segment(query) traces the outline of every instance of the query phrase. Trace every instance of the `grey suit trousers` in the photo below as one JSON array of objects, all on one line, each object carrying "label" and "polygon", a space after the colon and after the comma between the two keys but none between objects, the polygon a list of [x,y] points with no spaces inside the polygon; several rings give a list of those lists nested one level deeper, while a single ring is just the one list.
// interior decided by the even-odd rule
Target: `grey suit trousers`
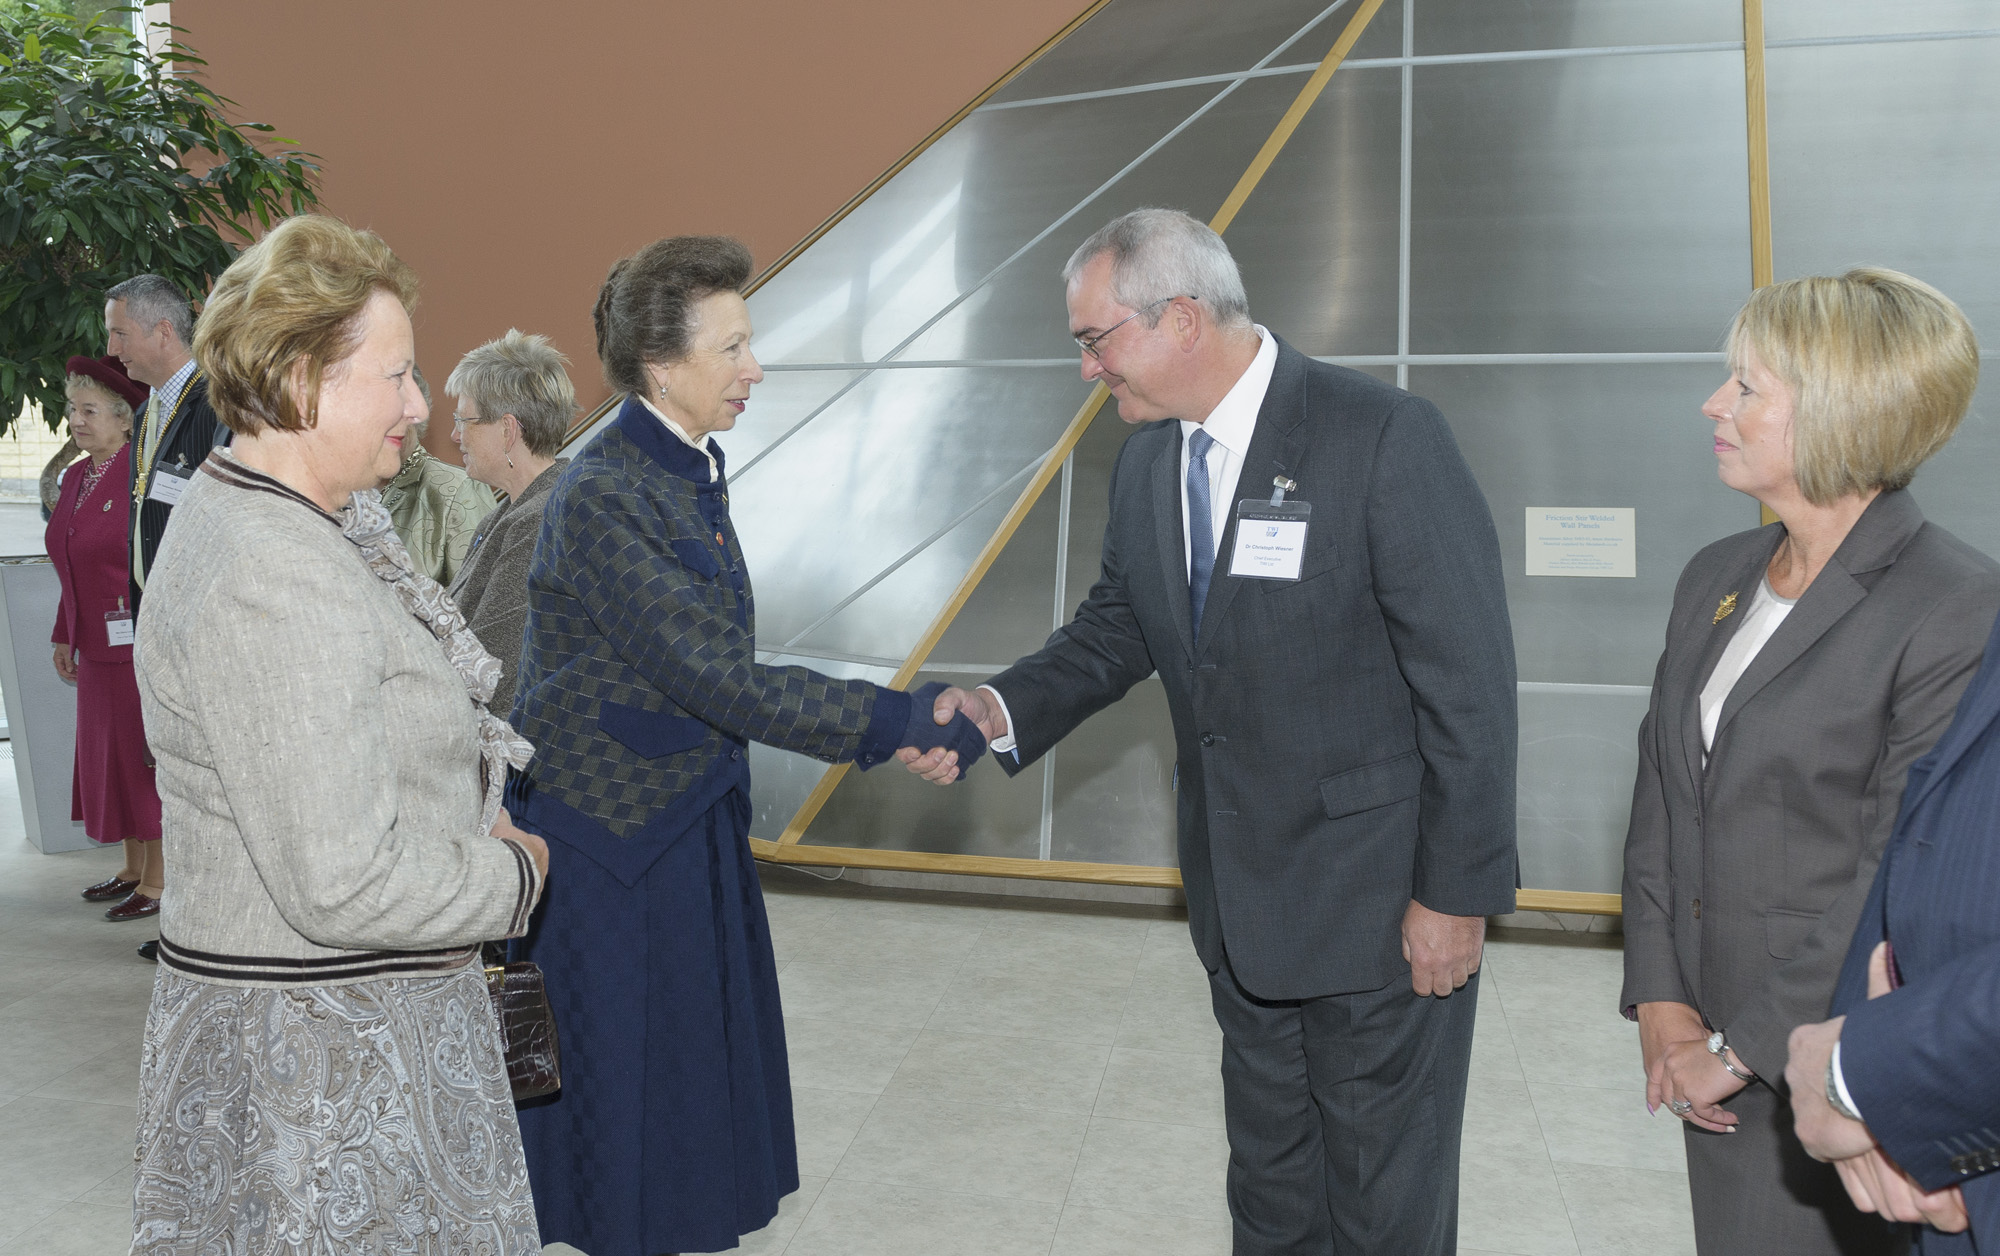
[{"label": "grey suit trousers", "polygon": [[1479,977],[1446,999],[1416,996],[1406,972],[1378,990],[1295,1001],[1262,1001],[1241,988],[1226,961],[1210,975],[1213,1007],[1224,1036],[1222,1067],[1230,1157],[1226,1187],[1234,1226],[1234,1256],[1448,1256],[1456,1251],[1459,1151]]}]

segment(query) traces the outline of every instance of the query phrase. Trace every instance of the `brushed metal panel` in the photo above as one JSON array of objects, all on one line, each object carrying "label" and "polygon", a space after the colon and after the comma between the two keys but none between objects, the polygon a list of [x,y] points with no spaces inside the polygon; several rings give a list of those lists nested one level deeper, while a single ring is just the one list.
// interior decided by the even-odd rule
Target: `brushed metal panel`
[{"label": "brushed metal panel", "polygon": [[[1039,648],[1054,628],[1056,552],[1062,483],[1059,476],[1037,501],[929,656],[937,663],[1004,665]],[[967,539],[982,544],[995,529],[974,527]],[[893,614],[897,602],[895,593],[886,593],[887,610]],[[1011,506],[1017,495],[1009,493],[1001,510]]]},{"label": "brushed metal panel", "polygon": [[1163,689],[1157,678],[1149,678],[1131,690],[1123,700],[1090,718],[1055,749],[1051,855],[1053,859],[1166,867],[1177,867],[1176,800],[1173,791],[1175,756],[1171,719]]},{"label": "brushed metal panel", "polygon": [[733,478],[732,513],[757,591],[761,644],[775,650],[983,498],[994,495],[975,517],[898,573],[899,602],[853,637],[877,646],[855,652],[893,655],[910,644],[942,603],[1019,489],[1005,485],[1050,448],[1086,393],[1079,377],[1064,368],[891,370],[875,373],[748,471]]},{"label": "brushed metal panel", "polygon": [[1649,705],[1647,692],[1545,692],[1530,684],[1519,695],[1520,755],[1517,773],[1517,816],[1521,882],[1537,889],[1614,893],[1621,891],[1623,849],[1637,764],[1637,731]]},{"label": "brushed metal panel", "polygon": [[1764,0],[1766,40],[1834,36],[1874,35],[2000,28],[2000,14],[1991,0],[1895,0],[1894,4],[1875,0]]},{"label": "brushed metal panel", "polygon": [[1748,290],[1748,190],[1741,54],[1705,53],[1426,67],[1415,74],[1411,346],[1418,353],[1711,351]]},{"label": "brushed metal panel", "polygon": [[[1907,271],[1934,284],[1961,304],[1991,349],[2000,339],[2000,152],[2000,39],[1776,49],[1769,56],[1769,108],[1772,160],[1774,258],[1778,277],[1838,272],[1857,264],[1880,264]],[[1990,6],[1990,24],[2000,25],[2000,6]]]},{"label": "brushed metal panel", "polygon": [[[1698,409],[1725,375],[1720,365],[1615,365],[1412,367],[1411,389],[1440,406],[1487,499],[1498,530],[1522,681],[1650,685],[1679,573],[1695,552],[1723,536],[1758,526],[1757,504],[1719,483],[1712,448],[1712,423]],[[1636,578],[1525,576],[1524,509],[1529,506],[1633,507],[1636,511],[1637,573]]]},{"label": "brushed metal panel", "polygon": [[[1041,773],[1036,769],[1011,780],[991,761],[982,761],[965,780],[943,788],[915,778],[894,761],[865,773],[849,771],[803,838],[809,844],[1036,859],[1039,851],[1042,795]],[[964,673],[924,677],[962,685],[976,684],[986,677]]]},{"label": "brushed metal panel", "polygon": [[1419,55],[1742,40],[1743,34],[1741,0],[1435,0],[1420,0],[1415,11],[1415,49]]},{"label": "brushed metal panel", "polygon": [[1338,71],[1232,223],[1225,236],[1242,270],[1253,316],[1307,355],[1380,354],[1396,352],[1397,322],[1401,77],[1398,69],[1346,69]]},{"label": "brushed metal panel", "polygon": [[[993,97],[996,103],[1240,71],[1255,65],[1328,7],[1328,0],[1232,0],[1224,10],[1212,0],[1116,0]],[[1326,56],[1358,5],[1349,0],[1278,57],[1277,65],[1312,63]],[[1387,0],[1351,56],[1398,56],[1401,45],[1400,0]]]},{"label": "brushed metal panel", "polygon": [[750,298],[765,360],[772,362],[853,361],[877,359],[1213,95],[1215,88],[1186,88],[1144,95],[972,116],[934,145]]},{"label": "brushed metal panel", "polygon": [[860,375],[856,372],[841,371],[768,372],[762,382],[753,387],[747,407],[731,430],[715,434],[716,443],[725,450],[731,478],[750,467],[767,448]]},{"label": "brushed metal panel", "polygon": [[[1068,333],[1060,269],[1077,245],[1109,220],[1134,208],[1151,205],[1175,206],[1205,220],[1215,213],[1297,93],[1303,80],[1286,78],[1248,81],[997,278],[990,287],[946,316],[903,354],[913,360],[934,360],[959,353],[985,358],[1074,357],[1079,351]],[[978,209],[968,208],[960,275],[982,274],[1003,259],[980,243],[1005,234],[969,226]],[[969,172],[966,195],[974,207],[983,199],[976,191],[1000,173]],[[1342,96],[1343,77],[1337,74],[1327,96]],[[1356,72],[1379,82],[1394,76],[1376,72]],[[1391,137],[1390,196],[1394,196],[1393,133]],[[1316,218],[1326,211],[1313,205]]]},{"label": "brushed metal panel", "polygon": [[1995,380],[1994,363],[1988,362],[1986,380],[1975,395],[1970,411],[1948,447],[1919,470],[1910,490],[1929,520],[1991,556],[2000,557],[2000,495],[1995,492],[1996,469],[2000,469],[2000,380]]}]

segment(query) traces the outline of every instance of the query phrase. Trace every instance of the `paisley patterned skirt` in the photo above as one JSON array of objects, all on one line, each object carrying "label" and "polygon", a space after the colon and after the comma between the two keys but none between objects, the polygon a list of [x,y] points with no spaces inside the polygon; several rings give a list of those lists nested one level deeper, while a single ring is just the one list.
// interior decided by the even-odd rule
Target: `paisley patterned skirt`
[{"label": "paisley patterned skirt", "polygon": [[541,1243],[492,1008],[477,964],[450,976],[384,979],[338,987],[236,988],[195,981],[161,967],[142,1048],[133,1250],[152,1256],[389,1256],[535,1256]]}]

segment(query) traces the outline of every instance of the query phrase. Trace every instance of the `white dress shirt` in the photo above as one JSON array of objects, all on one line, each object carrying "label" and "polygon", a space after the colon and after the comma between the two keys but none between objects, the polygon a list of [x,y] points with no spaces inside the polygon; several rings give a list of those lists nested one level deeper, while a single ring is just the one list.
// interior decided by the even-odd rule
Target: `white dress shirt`
[{"label": "white dress shirt", "polygon": [[1181,436],[1180,473],[1184,566],[1191,573],[1191,532],[1185,484],[1190,456],[1189,441],[1195,431],[1205,430],[1215,443],[1207,453],[1212,515],[1210,536],[1219,553],[1227,523],[1233,516],[1243,464],[1275,366],[1276,341],[1261,325],[1255,327],[1261,342],[1254,360],[1202,423],[1180,420]]},{"label": "white dress shirt", "polygon": [[[1180,489],[1184,566],[1191,571],[1191,546],[1186,485],[1189,458],[1188,439],[1197,430],[1205,430],[1214,442],[1205,457],[1209,476],[1212,517],[1210,537],[1219,552],[1225,529],[1234,509],[1237,486],[1256,423],[1274,371],[1277,348],[1275,338],[1262,325],[1253,325],[1261,343],[1256,356],[1229,391],[1202,422],[1181,420]],[[1016,746],[1011,716],[998,690],[984,684],[980,687],[998,705],[1010,731],[988,746],[996,754],[1013,752]]]},{"label": "white dress shirt", "polygon": [[701,452],[707,459],[711,473],[710,483],[719,481],[719,470],[713,451],[712,436],[705,434],[699,442],[693,439],[673,420],[667,416],[643,395],[639,395],[642,404],[675,436],[683,443]]}]

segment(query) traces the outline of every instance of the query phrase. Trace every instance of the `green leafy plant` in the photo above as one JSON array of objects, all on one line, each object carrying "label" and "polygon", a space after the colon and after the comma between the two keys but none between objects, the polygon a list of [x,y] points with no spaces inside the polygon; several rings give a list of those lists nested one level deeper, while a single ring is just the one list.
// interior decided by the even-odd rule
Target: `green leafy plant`
[{"label": "green leafy plant", "polygon": [[151,271],[202,294],[256,232],[316,204],[317,163],[266,124],[229,122],[224,112],[231,103],[195,77],[206,63],[176,39],[154,55],[123,21],[134,11],[116,8],[76,15],[52,0],[8,0],[0,6],[0,433],[6,432],[27,403],[37,403],[52,430],[62,423],[65,359],[76,353],[103,353],[103,293],[122,279]]}]

